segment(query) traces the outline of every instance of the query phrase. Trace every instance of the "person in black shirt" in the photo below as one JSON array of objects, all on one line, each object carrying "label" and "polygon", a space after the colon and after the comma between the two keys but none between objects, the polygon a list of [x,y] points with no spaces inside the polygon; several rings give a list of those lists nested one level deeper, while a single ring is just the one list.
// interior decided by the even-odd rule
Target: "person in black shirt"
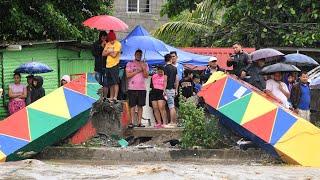
[{"label": "person in black shirt", "polygon": [[182,96],[186,98],[188,98],[194,95],[195,93],[194,83],[192,77],[193,79],[193,72],[190,70],[186,69],[184,72],[184,77],[179,83],[179,88],[180,88],[182,92]]},{"label": "person in black shirt", "polygon": [[44,96],[45,96],[45,91],[43,87],[42,88],[43,84],[43,78],[40,76],[34,76],[33,81],[33,85],[31,93],[31,103],[35,102],[36,101]]},{"label": "person in black shirt", "polygon": [[170,120],[171,120],[169,124],[164,127],[176,127],[177,125],[176,117],[175,102],[174,100],[176,95],[177,95],[178,85],[178,80],[177,69],[172,63],[171,55],[170,54],[166,54],[168,55],[165,55],[165,61],[166,65],[164,69],[165,79],[165,94],[164,94],[167,99],[167,102],[170,113]]},{"label": "person in black shirt", "polygon": [[99,36],[99,40],[98,40],[93,44],[92,53],[93,57],[94,55],[95,62],[94,69],[95,73],[95,77],[99,84],[101,84],[104,88],[104,94],[106,97],[107,93],[107,89],[108,90],[104,82],[102,77],[103,77],[104,70],[106,67],[106,57],[103,57],[102,54],[105,44],[106,46],[107,40],[107,32],[103,31],[100,31]]},{"label": "person in black shirt", "polygon": [[233,71],[232,69],[231,74],[234,74],[238,76],[238,77],[242,79],[246,76],[246,72],[244,70],[250,63],[250,59],[248,54],[242,50],[242,46],[238,43],[235,43],[233,46],[234,52],[235,53],[230,55],[230,59],[227,62],[227,66],[229,67],[233,66]]}]

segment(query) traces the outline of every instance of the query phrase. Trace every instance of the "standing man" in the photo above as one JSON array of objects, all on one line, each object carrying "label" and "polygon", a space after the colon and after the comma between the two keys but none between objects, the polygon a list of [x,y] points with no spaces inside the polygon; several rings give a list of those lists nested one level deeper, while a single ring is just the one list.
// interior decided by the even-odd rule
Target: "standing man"
[{"label": "standing man", "polygon": [[178,93],[178,82],[179,84],[177,69],[172,63],[172,57],[170,54],[166,54],[165,57],[165,61],[166,65],[164,70],[165,78],[165,92],[164,96],[168,97],[167,98],[167,102],[169,110],[170,116],[170,123],[164,127],[177,127],[177,121],[175,105],[175,97]]},{"label": "standing man", "polygon": [[103,51],[102,56],[107,56],[106,67],[105,77],[107,80],[107,85],[110,89],[110,99],[113,100],[117,100],[119,89],[119,64],[120,60],[121,44],[120,42],[116,40],[116,35],[113,30],[110,30],[107,37],[108,37],[108,42],[107,42]]},{"label": "standing man", "polygon": [[207,81],[211,75],[215,72],[219,71],[223,71],[224,72],[225,70],[219,67],[218,63],[217,62],[217,58],[215,57],[210,57],[209,59],[208,66],[205,71],[204,74],[204,80]]},{"label": "standing man", "polygon": [[99,39],[93,44],[92,54],[93,54],[95,61],[94,69],[95,73],[95,77],[98,83],[103,86],[103,93],[105,97],[107,96],[108,92],[107,84],[104,84],[103,81],[103,77],[104,71],[106,67],[106,57],[103,57],[102,54],[104,48],[107,42],[107,32],[103,31],[100,31],[99,35]]},{"label": "standing man", "polygon": [[309,121],[310,121],[310,107],[311,95],[309,86],[308,79],[309,78],[307,72],[302,72],[300,76],[300,82],[297,83],[292,87],[290,99],[295,112],[298,113],[299,116]]},{"label": "standing man", "polygon": [[145,106],[146,102],[146,88],[145,79],[148,78],[148,73],[149,69],[147,64],[141,61],[142,57],[142,52],[139,48],[135,53],[135,60],[134,60],[126,65],[126,73],[128,80],[128,92],[129,102],[131,117],[131,122],[128,127],[132,129],[134,121],[136,106],[138,110],[138,127],[145,127],[145,126],[141,124],[142,117],[143,111],[143,106]]},{"label": "standing man", "polygon": [[184,67],[182,64],[178,63],[178,59],[177,52],[175,51],[171,51],[170,53],[172,60],[172,65],[176,67],[177,68],[177,72],[179,80],[179,81],[182,80],[183,77]]},{"label": "standing man", "polygon": [[250,65],[250,59],[248,54],[242,50],[242,47],[240,43],[234,43],[233,47],[234,51],[234,54],[230,55],[230,59],[227,62],[227,66],[229,67],[233,66],[233,70],[232,70],[231,74],[235,74],[236,75],[240,78],[242,79],[245,78],[246,74],[246,73],[244,70],[244,68],[248,66],[249,63]]}]

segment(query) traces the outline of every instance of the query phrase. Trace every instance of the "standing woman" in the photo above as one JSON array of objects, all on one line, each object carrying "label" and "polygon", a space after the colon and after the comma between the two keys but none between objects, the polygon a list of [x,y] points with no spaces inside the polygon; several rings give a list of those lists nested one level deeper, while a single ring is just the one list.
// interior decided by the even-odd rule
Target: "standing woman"
[{"label": "standing woman", "polygon": [[[155,129],[156,128],[162,128],[164,124],[165,126],[167,123],[166,103],[166,97],[164,96],[165,84],[166,84],[164,74],[164,67],[162,66],[158,66],[157,69],[157,73],[152,76],[150,85],[151,89],[149,96],[149,102],[151,102],[151,103],[156,121]],[[161,119],[162,119],[163,123],[162,125]]]},{"label": "standing woman", "polygon": [[27,96],[27,90],[25,85],[21,84],[21,76],[19,73],[15,73],[14,76],[14,84],[10,84],[9,87],[9,99],[10,97],[9,106],[9,111],[10,115],[13,114],[26,106],[25,100]]}]

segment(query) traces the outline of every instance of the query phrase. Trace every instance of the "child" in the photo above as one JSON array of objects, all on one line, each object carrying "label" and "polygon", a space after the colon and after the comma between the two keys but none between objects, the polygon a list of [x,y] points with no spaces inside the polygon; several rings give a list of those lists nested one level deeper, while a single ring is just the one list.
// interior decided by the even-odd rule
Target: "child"
[{"label": "child", "polygon": [[43,78],[40,76],[35,76],[33,79],[33,85],[31,93],[31,103],[32,103],[36,101],[44,96],[45,96],[45,91],[43,87],[42,88],[43,82]]},{"label": "child", "polygon": [[152,76],[150,86],[151,90],[149,96],[149,100],[151,103],[153,109],[156,122],[155,128],[162,128],[161,119],[163,120],[163,124],[166,124],[167,122],[166,103],[166,99],[164,95],[164,90],[166,82],[165,83],[164,72],[164,67],[162,66],[158,66],[157,69],[157,73]]},{"label": "child", "polygon": [[201,89],[202,85],[200,83],[200,76],[198,74],[194,74],[193,79],[194,86],[195,92],[196,93],[198,93]]},{"label": "child", "polygon": [[188,98],[194,95],[195,92],[193,80],[193,73],[192,71],[187,69],[187,70],[184,71],[184,77],[179,83],[179,88],[180,88],[182,92],[182,96],[186,98]]}]

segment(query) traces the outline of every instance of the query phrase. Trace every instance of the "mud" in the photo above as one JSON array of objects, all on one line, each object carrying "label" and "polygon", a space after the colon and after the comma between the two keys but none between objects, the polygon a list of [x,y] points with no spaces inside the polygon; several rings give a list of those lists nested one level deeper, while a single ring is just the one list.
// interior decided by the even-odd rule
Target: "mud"
[{"label": "mud", "polygon": [[186,162],[160,162],[154,163],[150,162],[146,163],[123,163],[119,164],[116,162],[82,161],[51,161],[25,160],[26,161],[4,163],[0,164],[0,175],[1,179],[131,179],[184,179],[195,179],[199,180],[204,179],[304,179],[319,179],[320,175],[320,169],[315,168],[311,168],[291,166],[263,166],[260,164],[249,164],[230,165],[212,164],[197,162],[198,163]]}]

